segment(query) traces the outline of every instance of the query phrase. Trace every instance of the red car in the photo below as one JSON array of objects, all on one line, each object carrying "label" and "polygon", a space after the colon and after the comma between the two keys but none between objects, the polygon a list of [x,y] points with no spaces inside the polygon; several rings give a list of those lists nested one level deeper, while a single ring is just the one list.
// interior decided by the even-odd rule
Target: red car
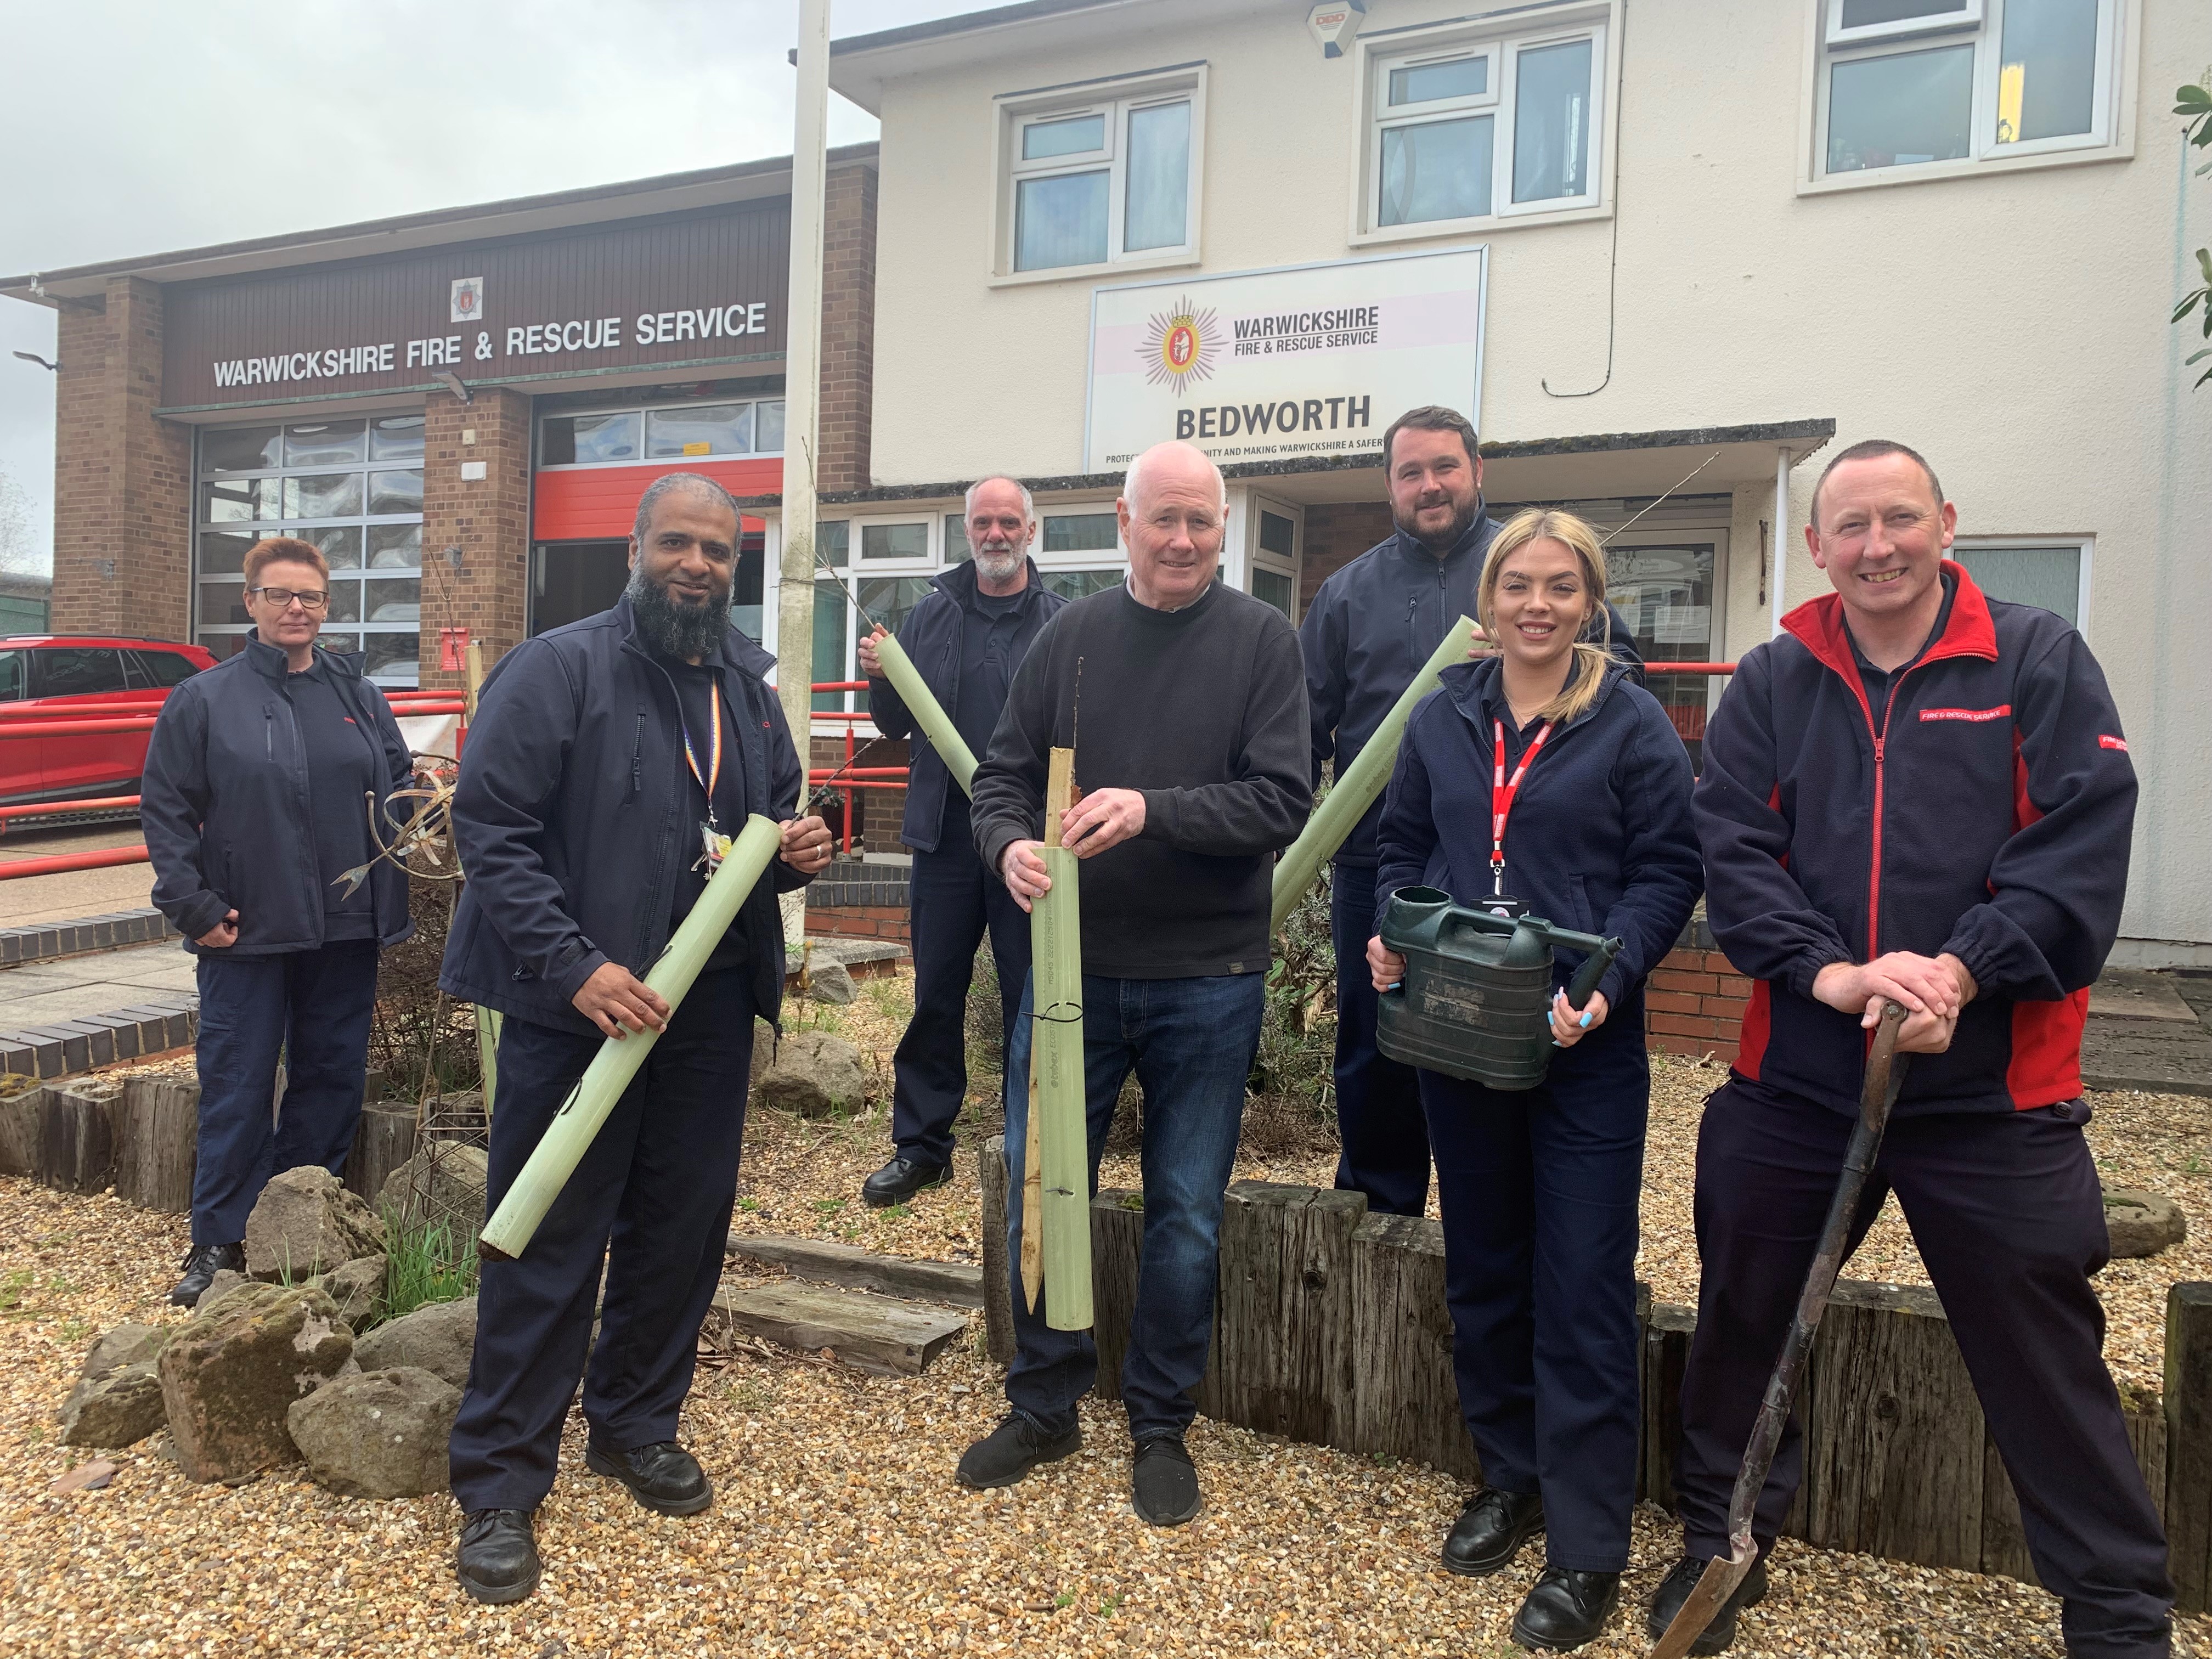
[{"label": "red car", "polygon": [[15,733],[50,722],[9,720],[21,711],[81,708],[88,717],[155,714],[173,686],[216,662],[210,653],[197,645],[135,638],[66,635],[0,635],[0,805],[136,794],[150,733],[143,731],[47,738]]}]

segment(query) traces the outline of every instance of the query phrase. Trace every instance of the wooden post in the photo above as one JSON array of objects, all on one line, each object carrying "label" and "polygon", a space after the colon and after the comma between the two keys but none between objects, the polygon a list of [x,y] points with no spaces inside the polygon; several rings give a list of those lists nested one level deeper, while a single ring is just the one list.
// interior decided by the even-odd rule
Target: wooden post
[{"label": "wooden post", "polygon": [[1222,1229],[1218,1319],[1218,1363],[1222,1379],[1222,1415],[1231,1422],[1309,1443],[1341,1444],[1351,1438],[1355,1417],[1352,1237],[1367,1209],[1364,1194],[1240,1180],[1228,1189]]},{"label": "wooden post", "polygon": [[119,1084],[83,1078],[71,1082],[50,1084],[39,1092],[39,1136],[33,1176],[43,1185],[63,1191],[88,1194],[106,1189],[112,1182],[115,1164],[115,1103],[122,1091]]},{"label": "wooden post", "polygon": [[343,1178],[347,1188],[374,1206],[390,1175],[414,1154],[418,1140],[417,1108],[411,1103],[381,1102],[367,1105],[361,1116]]},{"label": "wooden post", "polygon": [[175,1077],[134,1077],[125,1081],[114,1115],[116,1150],[114,1187],[117,1197],[138,1207],[168,1213],[190,1213],[195,1171],[200,1089],[197,1083]]},{"label": "wooden post", "polygon": [[1093,1328],[1097,1353],[1097,1392],[1102,1399],[1120,1400],[1120,1376],[1127,1354],[1140,1265],[1142,1233],[1145,1217],[1143,1194],[1135,1189],[1104,1188],[1091,1200],[1090,1210],[1092,1230]]},{"label": "wooden post", "polygon": [[1480,1479],[1480,1465],[1459,1404],[1452,1359],[1452,1329],[1444,1298],[1443,1244],[1440,1224],[1425,1218],[1368,1213],[1353,1230],[1351,1243],[1352,1344],[1358,1366],[1347,1448],[1424,1463],[1470,1480]]},{"label": "wooden post", "polygon": [[0,1098],[0,1175],[31,1176],[37,1168],[40,1102],[43,1091],[33,1087]]},{"label": "wooden post", "polygon": [[1011,1290],[1006,1252],[1008,1170],[1004,1135],[992,1136],[982,1147],[978,1161],[981,1195],[981,1215],[982,1267],[987,1352],[1000,1365],[1010,1364],[1015,1347]]},{"label": "wooden post", "polygon": [[2163,1402],[2166,1428],[2166,1518],[2171,1571],[2177,1589],[2177,1611],[2193,1613],[2212,1611],[2212,1283],[2191,1282],[2172,1285],[2168,1297]]},{"label": "wooden post", "polygon": [[1802,1492],[1808,1540],[1821,1547],[1866,1553],[1930,1565],[1979,1571],[1984,1557],[1984,1420],[1970,1376],[1933,1291],[1840,1280],[1824,1318],[1805,1389],[1805,1480]]}]

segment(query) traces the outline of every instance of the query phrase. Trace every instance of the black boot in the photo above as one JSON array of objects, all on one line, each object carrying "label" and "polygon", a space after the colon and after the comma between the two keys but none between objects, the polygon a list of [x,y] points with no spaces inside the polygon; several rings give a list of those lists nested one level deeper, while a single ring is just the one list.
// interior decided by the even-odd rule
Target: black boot
[{"label": "black boot", "polygon": [[970,1489],[985,1490],[1014,1485],[1040,1464],[1069,1456],[1080,1449],[1082,1443],[1079,1425],[1058,1436],[1048,1432],[1020,1412],[1012,1410],[991,1434],[971,1445],[962,1456],[956,1473],[957,1483]]},{"label": "black boot", "polygon": [[1619,1572],[1585,1571],[1548,1566],[1529,1591],[1512,1623],[1511,1636],[1522,1647],[1562,1652],[1577,1648],[1598,1637],[1617,1606],[1620,1576]]},{"label": "black boot", "polygon": [[903,1203],[921,1192],[943,1186],[951,1179],[949,1165],[933,1164],[901,1152],[865,1181],[860,1193],[866,1205],[872,1208],[883,1208]]},{"label": "black boot", "polygon": [[535,1544],[532,1512],[503,1508],[469,1512],[460,1534],[456,1561],[458,1576],[462,1587],[473,1600],[488,1604],[508,1604],[527,1598],[538,1584],[542,1565]]},{"label": "black boot", "polygon": [[1484,1486],[1468,1501],[1444,1540],[1442,1550],[1443,1565],[1451,1571],[1466,1576],[1488,1576],[1509,1564],[1527,1539],[1544,1530],[1543,1506],[1540,1494],[1518,1494]]},{"label": "black boot", "polygon": [[[1763,1556],[1753,1563],[1746,1577],[1688,1651],[1696,1656],[1713,1656],[1727,1650],[1735,1637],[1738,1613],[1764,1599],[1769,1585]],[[1655,1639],[1662,1636],[1692,1592],[1708,1563],[1684,1558],[1674,1565],[1652,1598],[1646,1627]]]},{"label": "black boot", "polygon": [[1203,1507],[1202,1493],[1195,1469],[1181,1434],[1155,1434],[1134,1447],[1132,1473],[1132,1501],[1137,1516],[1158,1528],[1176,1526],[1194,1519]]},{"label": "black boot", "polygon": [[623,1451],[607,1451],[587,1440],[585,1462],[591,1472],[621,1481],[643,1507],[669,1516],[688,1516],[707,1509],[713,1501],[712,1486],[694,1456],[672,1440]]},{"label": "black boot", "polygon": [[194,1308],[219,1271],[244,1272],[243,1243],[194,1244],[183,1261],[184,1275],[167,1296],[170,1304]]}]

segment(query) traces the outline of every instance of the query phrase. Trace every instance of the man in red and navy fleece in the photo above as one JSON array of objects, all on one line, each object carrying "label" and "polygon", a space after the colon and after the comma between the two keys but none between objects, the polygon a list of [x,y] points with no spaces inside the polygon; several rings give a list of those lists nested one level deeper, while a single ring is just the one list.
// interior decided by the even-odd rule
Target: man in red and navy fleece
[{"label": "man in red and navy fleece", "polygon": [[[1700,1129],[1694,1209],[1702,1270],[1698,1325],[1683,1384],[1683,1437],[1677,1478],[1686,1555],[1654,1597],[1650,1629],[1663,1631],[1709,1559],[1727,1554],[1725,1510],[1755,1414],[1808,1268],[1857,1110],[1867,1033],[1886,998],[1908,1009],[1899,1046],[1914,1055],[1850,1239],[1854,1249],[1893,1188],[1950,1321],[2021,1505],[2026,1540],[2040,1582],[2060,1596],[2069,1656],[2167,1655],[2170,1590],[2161,1527],[2131,1451],[2114,1385],[2102,1359],[2103,1313],[2089,1278],[2108,1258],[2100,1183],[2086,1140],[2078,1056],[2088,992],[2117,934],[2137,785],[2106,679],[2081,636],[2051,612],[1988,599],[1946,552],[1956,518],[1927,462],[1904,445],[1875,440],[1842,451],[1816,486],[1808,545],[1838,591],[1791,611],[1780,636],[1748,652],[1709,728],[1695,802],[1714,937],[1754,988],[1733,1074],[1708,1103]],[[1793,1424],[1759,1502],[1753,1531],[1763,1556],[1783,1524],[1802,1469]],[[1765,1592],[1762,1561],[1693,1651],[1717,1654],[1733,1638],[1736,1611]]]}]

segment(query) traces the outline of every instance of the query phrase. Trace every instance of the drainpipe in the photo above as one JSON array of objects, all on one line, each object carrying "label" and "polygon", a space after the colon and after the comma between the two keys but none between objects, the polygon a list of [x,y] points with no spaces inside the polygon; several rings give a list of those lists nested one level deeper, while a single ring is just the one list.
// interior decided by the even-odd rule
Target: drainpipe
[{"label": "drainpipe", "polygon": [[1783,630],[1783,618],[1785,613],[1784,578],[1791,526],[1790,510],[1790,473],[1792,458],[1787,445],[1778,447],[1775,490],[1772,578],[1770,587],[1771,600],[1771,636],[1778,636]]}]

